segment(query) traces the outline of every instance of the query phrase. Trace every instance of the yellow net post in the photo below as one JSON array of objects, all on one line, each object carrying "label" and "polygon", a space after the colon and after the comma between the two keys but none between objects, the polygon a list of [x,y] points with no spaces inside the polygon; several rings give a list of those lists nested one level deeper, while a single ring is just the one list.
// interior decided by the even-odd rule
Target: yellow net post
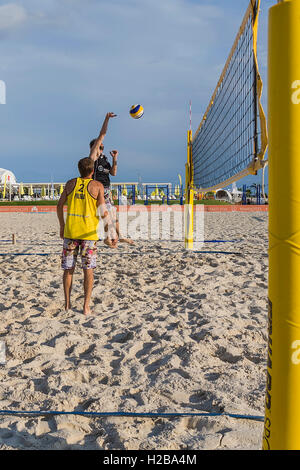
[{"label": "yellow net post", "polygon": [[269,79],[268,102],[269,148],[269,316],[269,329],[265,421],[263,444],[264,450],[300,450],[300,296],[299,292],[300,272],[300,192],[300,56],[299,52],[300,36],[300,0],[289,0],[278,3],[269,10]]},{"label": "yellow net post", "polygon": [[192,250],[193,248],[193,221],[194,217],[193,210],[194,201],[193,180],[192,150],[192,132],[193,131],[189,130],[187,140],[187,157],[186,172],[185,205],[185,248]]}]

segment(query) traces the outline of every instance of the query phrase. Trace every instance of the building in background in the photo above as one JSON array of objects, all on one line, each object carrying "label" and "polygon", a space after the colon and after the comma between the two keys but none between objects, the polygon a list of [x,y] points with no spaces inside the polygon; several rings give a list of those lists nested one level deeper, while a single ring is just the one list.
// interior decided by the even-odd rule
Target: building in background
[{"label": "building in background", "polygon": [[15,175],[9,170],[5,170],[7,169],[0,168],[0,184],[4,184],[6,179],[6,183],[9,184],[15,184],[17,183]]}]

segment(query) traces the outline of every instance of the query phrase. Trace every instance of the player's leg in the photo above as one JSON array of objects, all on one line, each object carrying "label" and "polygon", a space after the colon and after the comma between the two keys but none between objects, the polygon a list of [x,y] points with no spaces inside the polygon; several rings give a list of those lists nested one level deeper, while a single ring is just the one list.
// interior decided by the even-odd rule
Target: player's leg
[{"label": "player's leg", "polygon": [[94,276],[93,269],[83,269],[84,277],[84,300],[83,311],[84,315],[89,315],[92,313],[90,308],[90,304],[92,292],[94,281]]},{"label": "player's leg", "polygon": [[79,246],[78,241],[70,239],[64,239],[63,244],[63,248],[61,264],[63,271],[64,269],[63,280],[63,284],[65,300],[65,311],[69,310],[71,307],[71,295],[73,276],[74,271],[76,264]]},{"label": "player's leg", "polygon": [[111,205],[111,206],[108,207],[111,219],[112,220],[114,225],[120,242],[125,243],[132,245],[134,244],[134,241],[133,240],[129,238],[125,238],[121,233],[120,231],[120,227],[119,222],[117,218],[117,212],[115,207]]},{"label": "player's leg", "polygon": [[64,270],[63,278],[63,282],[65,301],[65,310],[68,311],[71,307],[71,301],[70,303],[71,296],[72,284],[73,278],[74,268],[70,270],[67,270],[69,269]]},{"label": "player's leg", "polygon": [[82,264],[84,279],[84,299],[83,312],[85,315],[89,315],[92,313],[90,309],[90,304],[92,293],[93,286],[94,282],[94,272],[93,272],[96,267],[97,255],[97,241],[89,240],[82,240],[81,243],[81,250]]}]

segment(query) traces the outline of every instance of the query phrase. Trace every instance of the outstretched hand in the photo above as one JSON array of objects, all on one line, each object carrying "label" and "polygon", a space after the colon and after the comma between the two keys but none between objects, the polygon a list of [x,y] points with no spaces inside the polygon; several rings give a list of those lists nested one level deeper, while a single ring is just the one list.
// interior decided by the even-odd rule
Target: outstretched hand
[{"label": "outstretched hand", "polygon": [[111,118],[118,116],[115,114],[116,113],[110,112],[109,113],[108,112],[106,116],[108,119]]},{"label": "outstretched hand", "polygon": [[116,150],[112,150],[111,152],[110,150],[110,154],[113,158],[117,158],[118,156],[118,151]]}]

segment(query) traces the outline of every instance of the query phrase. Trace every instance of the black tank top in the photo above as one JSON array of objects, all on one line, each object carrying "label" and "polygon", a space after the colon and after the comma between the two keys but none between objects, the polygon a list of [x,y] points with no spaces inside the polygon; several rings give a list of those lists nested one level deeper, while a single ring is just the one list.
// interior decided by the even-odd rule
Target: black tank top
[{"label": "black tank top", "polygon": [[93,178],[98,181],[102,183],[104,187],[108,188],[110,185],[110,180],[109,173],[111,169],[111,166],[105,155],[101,155],[95,162],[94,167],[94,174]]}]

